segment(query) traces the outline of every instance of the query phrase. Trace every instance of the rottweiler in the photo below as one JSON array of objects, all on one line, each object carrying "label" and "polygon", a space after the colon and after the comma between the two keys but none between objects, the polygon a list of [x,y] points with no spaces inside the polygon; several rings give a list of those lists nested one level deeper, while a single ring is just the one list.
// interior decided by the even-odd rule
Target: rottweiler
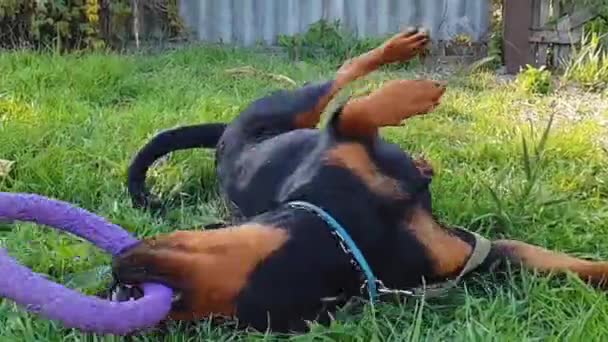
[{"label": "rottweiler", "polygon": [[[347,84],[389,63],[409,60],[423,50],[429,39],[427,32],[415,29],[398,34],[379,47],[347,62],[338,71],[334,80],[319,84],[309,84],[295,90],[276,92],[253,102],[230,124],[207,124],[179,128],[159,134],[136,155],[129,173],[129,188],[135,204],[150,205],[150,195],[145,188],[145,172],[155,159],[179,148],[216,147],[216,167],[222,193],[239,211],[241,222],[225,228],[177,231],[149,238],[113,259],[113,272],[118,283],[135,285],[150,281],[165,284],[179,293],[168,318],[178,320],[195,320],[217,315],[236,318],[242,326],[278,332],[305,332],[310,321],[328,323],[336,309],[350,299],[364,296],[370,284],[352,250],[354,244],[382,285],[389,289],[408,290],[459,278],[470,271],[488,271],[505,264],[519,265],[546,272],[573,272],[585,280],[600,286],[608,273],[608,263],[583,260],[518,241],[506,240],[488,241],[469,231],[444,225],[433,217],[430,190],[432,167],[423,160],[417,160],[379,135],[379,128],[399,125],[408,118],[430,112],[439,104],[447,85],[429,80],[393,80],[368,95],[346,100],[333,112],[325,129],[316,129],[323,111],[331,99]],[[346,231],[353,243],[345,247],[343,239],[337,238],[329,219],[319,213],[326,213]],[[293,205],[294,201],[306,203],[314,209]]]}]

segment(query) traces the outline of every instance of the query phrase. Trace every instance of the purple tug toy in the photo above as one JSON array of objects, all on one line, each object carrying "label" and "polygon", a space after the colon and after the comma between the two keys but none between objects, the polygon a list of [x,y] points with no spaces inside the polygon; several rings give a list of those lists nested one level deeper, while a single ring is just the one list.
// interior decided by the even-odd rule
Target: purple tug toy
[{"label": "purple tug toy", "polygon": [[[140,329],[154,326],[166,317],[171,307],[173,290],[158,284],[143,284],[144,296],[137,300],[122,302],[115,302],[85,295],[41,277],[11,258],[5,250],[0,247],[0,297],[11,299],[31,312],[40,314],[50,319],[60,321],[67,327],[102,334],[126,334]],[[123,229],[94,214],[64,202],[37,195],[0,192],[0,222],[27,221],[56,228],[86,239],[102,250],[116,255],[139,241]]]}]

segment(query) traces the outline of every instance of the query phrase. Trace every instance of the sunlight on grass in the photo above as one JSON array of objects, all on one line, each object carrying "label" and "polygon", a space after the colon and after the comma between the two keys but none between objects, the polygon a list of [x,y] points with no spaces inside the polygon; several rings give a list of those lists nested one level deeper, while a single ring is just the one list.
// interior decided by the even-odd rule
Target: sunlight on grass
[{"label": "sunlight on grass", "polygon": [[[104,216],[142,237],[177,229],[191,229],[223,220],[227,210],[217,197],[212,151],[193,150],[175,153],[149,173],[155,192],[171,202],[171,210],[160,218],[131,207],[125,190],[126,170],[135,152],[157,131],[185,124],[230,120],[251,101],[285,84],[271,81],[263,74],[285,75],[300,85],[307,81],[320,81],[332,75],[331,62],[293,63],[278,57],[258,55],[241,50],[197,47],[184,49],[154,56],[129,56],[96,54],[80,56],[41,55],[27,52],[3,53],[0,58],[0,159],[14,161],[10,173],[0,178],[0,191],[32,192],[69,201]],[[514,84],[498,84],[491,73],[452,76],[444,102],[435,113],[410,120],[401,127],[385,129],[382,134],[415,155],[424,154],[433,164],[437,173],[433,181],[434,207],[441,220],[468,227],[493,237],[505,236],[522,239],[586,257],[608,258],[605,248],[608,244],[608,155],[600,144],[608,129],[592,118],[573,122],[556,119],[546,139],[542,137],[549,118],[555,111],[551,104],[560,96],[559,92],[547,95],[519,92]],[[368,306],[361,312],[345,312],[329,327],[315,326],[309,334],[289,337],[300,342],[315,339],[350,341],[391,340],[517,340],[553,338],[575,340],[607,338],[608,299],[574,279],[553,279],[516,271],[507,280],[488,275],[468,281],[448,297],[421,302],[410,298],[403,304],[381,304],[373,315]],[[77,280],[109,263],[109,258],[82,241],[28,224],[0,225],[0,244],[31,268],[90,294],[106,285],[100,280],[93,284]],[[119,341],[111,337],[102,338],[61,329],[59,325],[27,314],[5,301],[0,304],[0,341]],[[216,325],[205,322],[195,325],[171,324],[168,334],[151,332],[133,337],[135,341],[235,340],[275,340],[280,336],[237,332],[229,325]],[[411,72],[390,71],[375,74],[348,91],[360,94],[381,85],[383,79],[412,76]],[[261,72],[235,77],[226,73],[227,69],[251,66]],[[533,129],[525,118],[529,111],[535,118]]]}]

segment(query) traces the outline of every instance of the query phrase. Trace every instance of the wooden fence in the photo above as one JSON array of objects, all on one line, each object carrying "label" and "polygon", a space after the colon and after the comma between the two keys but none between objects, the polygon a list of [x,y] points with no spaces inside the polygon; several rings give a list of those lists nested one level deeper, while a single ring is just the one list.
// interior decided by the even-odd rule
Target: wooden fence
[{"label": "wooden fence", "polygon": [[574,4],[565,7],[559,0],[506,0],[504,6],[504,34],[505,62],[508,73],[515,73],[527,64],[533,65],[538,67],[543,65],[554,68],[559,68],[570,56],[573,45],[580,43],[582,36],[582,29],[585,23],[597,17],[595,10],[590,8],[582,8]]}]

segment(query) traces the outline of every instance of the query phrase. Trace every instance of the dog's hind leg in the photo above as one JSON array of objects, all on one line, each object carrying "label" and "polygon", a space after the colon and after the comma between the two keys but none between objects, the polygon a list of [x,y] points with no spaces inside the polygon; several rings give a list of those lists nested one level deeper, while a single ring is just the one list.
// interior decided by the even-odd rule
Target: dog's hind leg
[{"label": "dog's hind leg", "polygon": [[337,93],[350,83],[369,74],[384,65],[399,62],[405,62],[411,59],[423,50],[429,40],[428,34],[425,31],[411,28],[390,38],[382,45],[348,61],[340,67],[332,84],[330,89],[324,96],[320,97],[314,107],[310,110],[297,115],[294,123],[297,128],[313,128],[319,123],[321,115],[330,101],[334,98]]},{"label": "dog's hind leg", "polygon": [[245,135],[241,138],[255,140],[280,134],[296,129],[314,128],[318,125],[321,115],[330,101],[348,84],[376,70],[381,66],[391,63],[408,61],[423,50],[429,40],[428,33],[412,29],[402,33],[398,34],[388,40],[382,45],[345,63],[336,74],[335,79],[321,84],[308,84],[300,88],[290,91],[279,91],[255,101],[237,118],[237,130]]},{"label": "dog's hind leg", "polygon": [[445,85],[439,82],[426,80],[394,80],[386,83],[379,89],[366,96],[350,100],[333,119],[332,123],[341,134],[352,137],[375,136],[380,127],[397,126],[404,120],[410,117],[430,112],[439,104],[441,98],[445,91]]},{"label": "dog's hind leg", "polygon": [[593,261],[577,258],[560,252],[552,251],[520,241],[510,240],[497,240],[492,243],[492,248],[487,260],[483,263],[488,267],[494,266],[497,264],[507,262],[515,266],[519,266],[545,273],[561,273],[570,272],[575,274],[583,280],[594,285],[604,287],[607,285],[608,277],[608,262],[602,261]]}]

